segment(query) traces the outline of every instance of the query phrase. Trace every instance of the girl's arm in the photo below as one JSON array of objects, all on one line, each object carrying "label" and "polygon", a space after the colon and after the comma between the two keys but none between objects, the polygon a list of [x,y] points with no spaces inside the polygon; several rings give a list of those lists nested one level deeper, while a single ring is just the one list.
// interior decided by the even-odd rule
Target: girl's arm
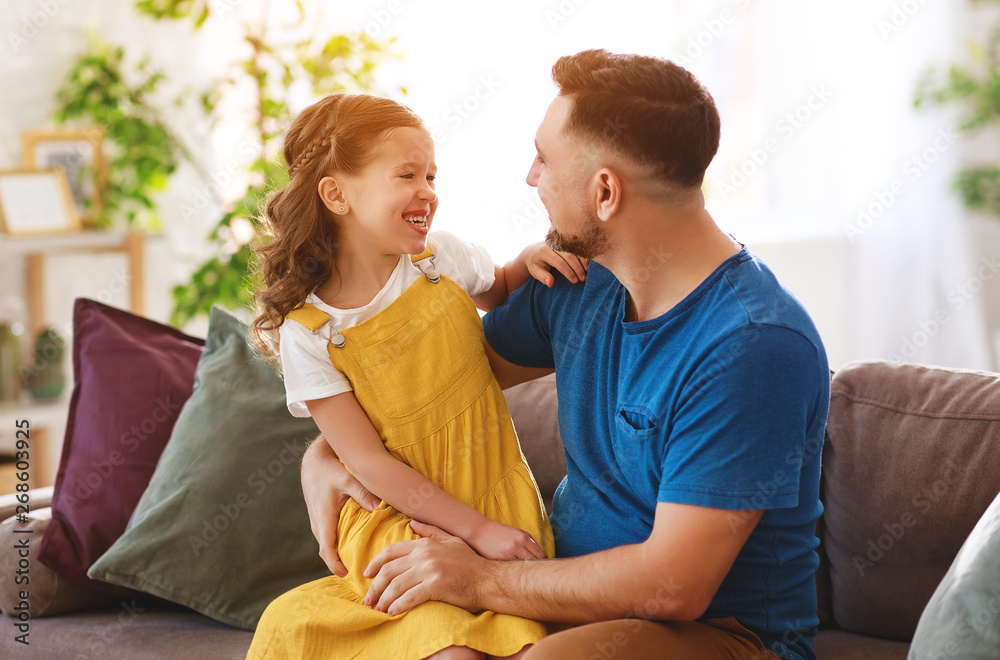
[{"label": "girl's arm", "polygon": [[549,271],[554,266],[568,279],[574,283],[585,280],[588,266],[588,260],[566,252],[555,251],[544,243],[535,243],[525,248],[519,255],[504,266],[495,266],[495,282],[491,288],[473,299],[479,309],[487,311],[503,303],[512,292],[534,277],[550,288],[554,283],[554,278]]},{"label": "girl's arm", "polygon": [[482,556],[495,559],[524,559],[545,558],[544,552],[527,532],[492,520],[444,492],[423,475],[391,455],[385,448],[379,435],[352,392],[306,402],[308,409],[333,450],[345,465],[369,491],[414,520],[435,525],[464,540]]}]

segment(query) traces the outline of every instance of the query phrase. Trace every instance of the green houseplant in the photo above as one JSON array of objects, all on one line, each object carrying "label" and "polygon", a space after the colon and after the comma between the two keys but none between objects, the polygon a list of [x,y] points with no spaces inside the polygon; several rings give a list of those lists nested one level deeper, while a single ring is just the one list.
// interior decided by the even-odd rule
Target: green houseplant
[{"label": "green houseplant", "polygon": [[0,403],[17,402],[23,385],[23,366],[20,339],[14,332],[10,324],[6,323],[0,323]]},{"label": "green houseplant", "polygon": [[[59,125],[77,121],[103,128],[107,176],[100,182],[96,172],[83,172],[84,176],[101,183],[102,213],[95,218],[98,228],[120,223],[135,229],[158,230],[161,224],[156,209],[156,195],[165,189],[168,181],[182,160],[198,165],[180,139],[173,134],[164,120],[162,106],[157,100],[165,78],[162,72],[154,70],[146,58],[132,66],[126,65],[125,50],[91,33],[86,49],[77,59],[57,92],[54,118]],[[168,102],[170,106],[182,104],[182,98]]]},{"label": "green houseplant", "polygon": [[64,363],[65,353],[65,341],[55,328],[49,327],[40,332],[35,341],[33,362],[30,370],[25,373],[25,382],[35,400],[45,400],[57,398],[62,392],[66,383],[66,379]]},{"label": "green houseplant", "polygon": [[[930,67],[919,81],[914,101],[915,107],[919,108],[931,105],[956,105],[964,111],[958,130],[964,134],[974,134],[1000,124],[1000,22],[995,22],[991,27],[985,44],[970,42],[970,60],[963,64],[953,64],[944,69]],[[959,172],[954,181],[954,186],[966,206],[970,209],[1000,216],[1000,157],[991,163],[970,167]],[[997,4],[996,0],[973,0],[974,5]]]}]

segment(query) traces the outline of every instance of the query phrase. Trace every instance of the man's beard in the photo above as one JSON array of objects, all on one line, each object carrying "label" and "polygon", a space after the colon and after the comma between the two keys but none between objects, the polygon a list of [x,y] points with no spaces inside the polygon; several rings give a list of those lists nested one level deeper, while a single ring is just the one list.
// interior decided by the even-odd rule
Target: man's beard
[{"label": "man's beard", "polygon": [[604,229],[596,218],[590,217],[585,230],[581,234],[570,236],[557,231],[554,227],[549,229],[545,240],[547,245],[554,250],[571,253],[583,258],[592,259],[606,252],[609,247],[609,242],[605,234]]}]

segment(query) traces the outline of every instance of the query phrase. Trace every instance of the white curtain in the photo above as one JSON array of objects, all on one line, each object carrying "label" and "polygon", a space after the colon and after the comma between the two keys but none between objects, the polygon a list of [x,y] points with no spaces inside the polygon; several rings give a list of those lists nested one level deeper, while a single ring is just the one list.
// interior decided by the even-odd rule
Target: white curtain
[{"label": "white curtain", "polygon": [[[987,370],[991,364],[982,306],[989,271],[970,247],[970,219],[950,186],[969,140],[955,131],[959,119],[955,109],[913,109],[918,77],[932,63],[940,68],[965,60],[969,10],[965,2],[932,3],[915,0],[816,2],[781,0],[741,2],[717,0],[714,18],[729,10],[730,23],[715,44],[710,42],[691,68],[703,68],[724,114],[724,147],[710,173],[710,197],[719,215],[731,218],[738,228],[774,223],[792,233],[816,234],[847,243],[849,306],[846,310],[850,358],[885,358]],[[841,273],[815,272],[808,275],[820,282]],[[704,6],[699,12],[714,17]]]}]

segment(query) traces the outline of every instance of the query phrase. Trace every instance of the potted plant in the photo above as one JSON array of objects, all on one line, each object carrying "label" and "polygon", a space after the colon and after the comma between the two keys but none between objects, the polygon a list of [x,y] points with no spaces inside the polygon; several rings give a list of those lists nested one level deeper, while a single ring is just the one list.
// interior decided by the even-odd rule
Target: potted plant
[{"label": "potted plant", "polygon": [[30,369],[26,374],[25,383],[33,398],[40,401],[58,398],[65,388],[66,378],[64,366],[65,350],[65,340],[54,328],[50,327],[39,333],[34,346],[34,359]]}]

